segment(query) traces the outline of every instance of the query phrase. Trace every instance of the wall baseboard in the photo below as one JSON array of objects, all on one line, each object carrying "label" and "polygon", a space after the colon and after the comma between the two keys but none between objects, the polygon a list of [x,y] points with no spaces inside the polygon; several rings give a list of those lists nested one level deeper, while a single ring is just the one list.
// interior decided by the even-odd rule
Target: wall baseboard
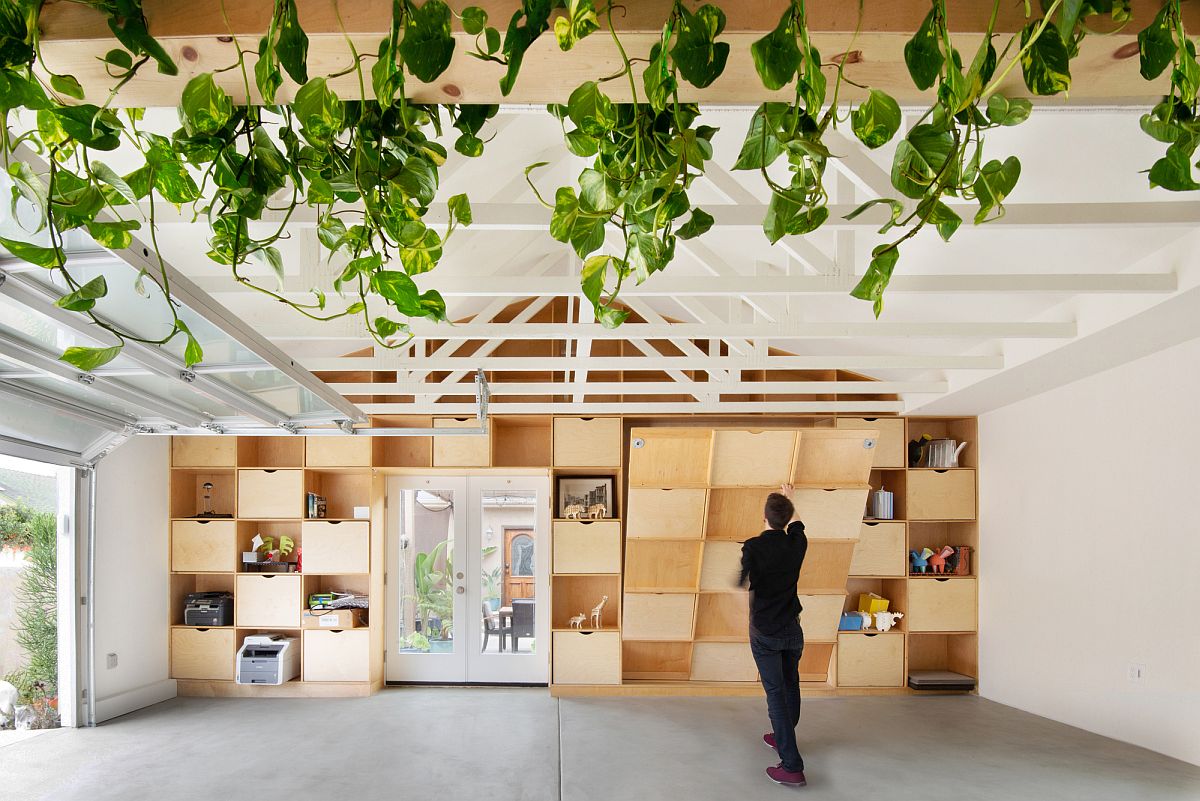
[{"label": "wall baseboard", "polygon": [[105,698],[98,698],[96,704],[96,722],[100,723],[157,703],[175,698],[177,694],[176,680],[169,679]]}]

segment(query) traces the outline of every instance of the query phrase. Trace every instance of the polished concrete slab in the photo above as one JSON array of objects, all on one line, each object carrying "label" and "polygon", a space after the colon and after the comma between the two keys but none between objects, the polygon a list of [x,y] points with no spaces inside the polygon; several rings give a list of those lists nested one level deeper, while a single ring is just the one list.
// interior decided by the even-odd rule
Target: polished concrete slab
[{"label": "polished concrete slab", "polygon": [[1043,801],[1194,801],[1200,797],[1200,768],[974,697],[820,699],[805,701],[800,737],[810,782],[806,789],[773,786],[761,772],[774,758],[759,739],[767,721],[762,701],[754,699],[551,699],[544,690],[412,688],[386,691],[372,698],[347,700],[233,700],[175,699],[91,730],[62,730],[0,748],[0,795],[6,801],[122,800],[220,801],[450,799],[604,801],[776,799],[795,793],[812,799],[1002,801],[1023,797]]}]

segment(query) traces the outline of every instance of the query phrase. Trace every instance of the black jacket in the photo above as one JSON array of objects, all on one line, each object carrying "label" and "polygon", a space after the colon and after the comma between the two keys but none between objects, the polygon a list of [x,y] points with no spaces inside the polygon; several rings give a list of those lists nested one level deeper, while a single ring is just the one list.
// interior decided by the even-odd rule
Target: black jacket
[{"label": "black jacket", "polygon": [[743,544],[740,584],[745,585],[748,579],[751,594],[750,621],[751,630],[767,636],[784,635],[800,631],[797,620],[802,608],[797,595],[798,576],[806,554],[808,542],[802,521],[792,521],[784,532],[777,529],[766,530]]}]

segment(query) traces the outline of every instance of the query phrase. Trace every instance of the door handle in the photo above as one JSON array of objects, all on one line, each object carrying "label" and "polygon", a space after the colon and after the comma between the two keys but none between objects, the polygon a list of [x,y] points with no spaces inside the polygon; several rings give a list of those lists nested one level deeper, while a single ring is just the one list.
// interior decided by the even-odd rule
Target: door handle
[{"label": "door handle", "polygon": [[456,589],[456,593],[461,595],[461,594],[465,593],[465,587],[459,585]]}]

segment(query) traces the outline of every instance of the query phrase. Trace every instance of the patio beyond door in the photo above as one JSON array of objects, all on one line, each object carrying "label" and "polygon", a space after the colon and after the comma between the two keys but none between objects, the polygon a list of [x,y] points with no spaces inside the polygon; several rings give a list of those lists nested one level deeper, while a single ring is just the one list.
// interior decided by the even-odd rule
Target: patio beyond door
[{"label": "patio beyond door", "polygon": [[389,682],[478,683],[546,683],[548,679],[549,609],[549,479],[543,476],[393,477],[388,480],[388,622],[386,677]]}]

